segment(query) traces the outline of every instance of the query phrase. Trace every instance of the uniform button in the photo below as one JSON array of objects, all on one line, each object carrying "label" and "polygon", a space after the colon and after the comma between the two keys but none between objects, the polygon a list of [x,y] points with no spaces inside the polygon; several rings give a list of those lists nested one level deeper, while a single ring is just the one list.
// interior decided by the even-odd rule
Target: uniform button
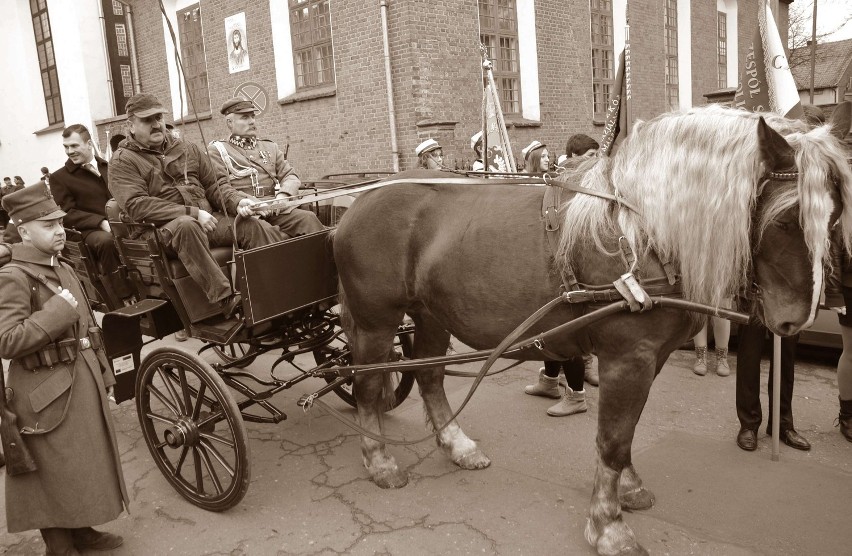
[{"label": "uniform button", "polygon": [[250,159],[248,160],[254,160],[254,156],[252,155],[251,154],[248,158]]},{"label": "uniform button", "polygon": [[84,349],[89,349],[91,346],[90,340],[87,338],[82,338],[80,341],[81,348]]}]

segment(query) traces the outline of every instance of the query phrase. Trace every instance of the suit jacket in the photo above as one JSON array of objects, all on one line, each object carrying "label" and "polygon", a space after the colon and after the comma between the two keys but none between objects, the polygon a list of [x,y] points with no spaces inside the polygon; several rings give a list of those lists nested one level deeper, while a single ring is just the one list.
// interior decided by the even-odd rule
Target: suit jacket
[{"label": "suit jacket", "polygon": [[76,308],[39,283],[32,292],[29,278],[20,270],[6,265],[0,271],[0,329],[0,357],[11,360],[6,386],[13,392],[9,404],[17,416],[19,426],[46,430],[61,422],[57,428],[43,434],[24,434],[24,441],[36,461],[38,470],[13,477],[6,475],[6,497],[15,502],[6,506],[8,532],[47,528],[77,528],[101,524],[116,518],[129,501],[123,476],[114,427],[105,388],[116,382],[103,353],[90,349],[79,350],[75,361],[25,370],[18,359],[59,339],[86,336],[90,327],[96,326],[80,283],[71,268],[58,262],[56,258],[23,243],[12,247],[12,261],[44,275],[53,283],[68,289],[79,302]]},{"label": "suit jacket", "polygon": [[106,219],[105,204],[111,197],[108,185],[108,168],[107,161],[95,156],[95,161],[101,174],[100,178],[92,172],[74,163],[70,159],[66,161],[65,166],[50,175],[49,185],[56,202],[66,213],[64,221],[66,227],[78,229],[85,236],[92,231],[98,230],[101,222]]}]

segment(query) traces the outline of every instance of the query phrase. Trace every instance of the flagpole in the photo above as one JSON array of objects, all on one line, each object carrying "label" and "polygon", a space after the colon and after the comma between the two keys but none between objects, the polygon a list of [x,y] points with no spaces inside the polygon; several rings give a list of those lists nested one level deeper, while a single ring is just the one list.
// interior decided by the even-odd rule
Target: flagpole
[{"label": "flagpole", "polygon": [[816,53],[817,41],[816,37],[817,29],[817,0],[814,0],[812,23],[811,52],[810,53],[811,57],[810,80],[810,90],[809,103],[813,105],[814,101],[815,87],[815,71]]},{"label": "flagpole", "polygon": [[632,93],[630,51],[630,31],[628,5],[626,1],[625,6],[625,36],[624,57],[625,69],[624,73],[625,89],[625,98],[623,99],[625,114],[625,130],[623,130],[623,137],[628,137],[632,121],[632,107],[631,97]]},{"label": "flagpole", "polygon": [[480,50],[482,63],[481,66],[483,71],[481,84],[483,93],[482,97],[481,110],[482,147],[482,159],[485,172],[489,170],[487,158],[488,147],[487,130],[487,79],[486,74],[491,71],[492,63],[488,58],[486,48],[484,44],[480,43]]}]

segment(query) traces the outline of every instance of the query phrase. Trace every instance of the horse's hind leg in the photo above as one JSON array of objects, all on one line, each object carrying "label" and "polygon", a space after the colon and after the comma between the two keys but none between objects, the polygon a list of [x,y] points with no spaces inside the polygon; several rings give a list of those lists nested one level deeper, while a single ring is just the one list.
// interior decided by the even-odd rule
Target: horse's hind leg
[{"label": "horse's hind leg", "polygon": [[[393,396],[392,387],[389,393],[386,375],[360,375],[355,377],[354,391],[360,423],[362,427],[375,434],[382,434],[384,414],[388,407],[388,396]],[[388,361],[392,347],[396,326],[381,331],[369,331],[358,327],[344,314],[343,324],[348,336],[355,365]],[[400,469],[396,461],[387,451],[384,443],[362,435],[361,440],[361,447],[364,464],[373,481],[381,488],[399,488],[405,486],[408,481],[407,473]]]},{"label": "horse's hind leg", "polygon": [[641,482],[631,463],[631,447],[635,428],[645,404],[654,377],[655,357],[619,356],[609,357],[599,352],[601,368],[607,378],[601,381],[599,393],[599,417],[597,441],[597,466],[589,516],[585,532],[586,540],[595,547],[599,555],[644,555],[648,552],[637,543],[633,532],[623,519],[622,507],[649,507],[653,500],[653,495],[642,487]]},{"label": "horse's hind leg", "polygon": [[[456,421],[452,421],[436,436],[437,443],[454,463],[465,469],[481,469],[490,465],[490,460],[479,448],[476,443],[466,435]],[[416,376],[427,416],[436,431],[449,421],[453,413],[446,396],[443,384],[444,376],[444,366],[440,366],[416,372]],[[451,336],[429,315],[418,314],[414,316],[415,327],[414,358],[445,355]]]}]

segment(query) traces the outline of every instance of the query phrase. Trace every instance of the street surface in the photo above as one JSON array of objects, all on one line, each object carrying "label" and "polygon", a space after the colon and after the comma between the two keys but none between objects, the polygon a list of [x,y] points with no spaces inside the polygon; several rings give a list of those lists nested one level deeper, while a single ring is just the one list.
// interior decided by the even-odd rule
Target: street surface
[{"label": "street surface", "polygon": [[[132,500],[131,513],[101,527],[126,538],[116,555],[288,555],[549,554],[593,555],[583,536],[594,473],[594,447],[598,390],[587,386],[590,412],[564,418],[547,417],[544,410],[555,401],[523,394],[523,386],[537,379],[537,364],[530,362],[484,381],[459,421],[492,459],[492,466],[482,471],[463,471],[453,465],[432,441],[408,447],[392,447],[392,452],[410,474],[410,483],[403,489],[385,492],[372,485],[363,469],[357,435],[318,408],[306,414],[295,404],[301,395],[321,386],[319,380],[303,382],[274,399],[290,418],[279,425],[247,424],[250,441],[251,486],[243,502],[225,513],[210,513],[192,506],[174,491],[159,472],[143,439],[132,401],[114,409],[125,475]],[[674,353],[655,383],[633,444],[634,462],[647,487],[656,494],[656,505],[648,511],[624,514],[640,543],[655,555],[836,555],[852,553],[852,447],[833,425],[838,409],[834,367],[837,353],[798,364],[793,410],[797,428],[813,445],[812,452],[799,452],[781,444],[780,462],[770,461],[771,440],[761,432],[757,452],[742,452],[733,442],[738,429],[734,405],[735,377],[697,376],[691,373],[692,351]],[[416,389],[406,402],[387,417],[387,434],[415,438],[424,436],[424,416]],[[0,554],[43,555],[44,546],[37,532],[10,534],[0,528]],[[447,379],[449,401],[457,407],[471,384],[470,379]],[[267,373],[273,356],[267,354],[249,368],[258,374]],[[354,416],[344,403],[330,393],[324,400]],[[763,406],[766,413],[766,381],[768,362],[764,359]],[[197,349],[197,341],[179,345]]]}]

